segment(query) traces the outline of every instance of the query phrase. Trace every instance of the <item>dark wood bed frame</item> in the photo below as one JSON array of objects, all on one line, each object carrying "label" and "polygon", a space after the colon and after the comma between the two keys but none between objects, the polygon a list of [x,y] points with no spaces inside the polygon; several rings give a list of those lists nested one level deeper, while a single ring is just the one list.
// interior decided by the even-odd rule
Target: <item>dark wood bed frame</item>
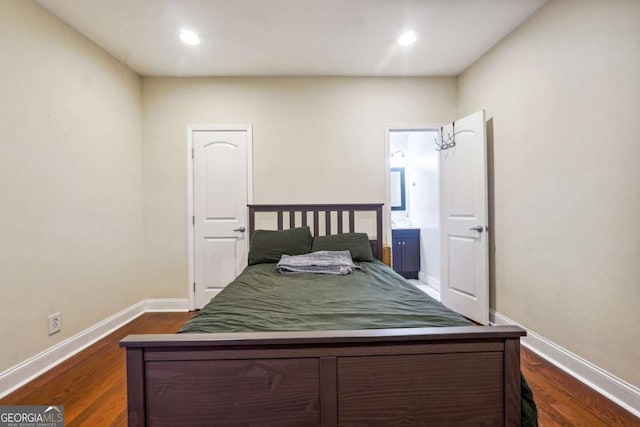
[{"label": "dark wood bed frame", "polygon": [[[120,346],[126,348],[128,413],[129,426],[199,426],[203,425],[236,426],[339,426],[415,425],[424,426],[519,426],[521,413],[520,338],[527,332],[515,326],[469,326],[394,329],[194,334],[131,335],[121,341]],[[315,235],[353,231],[357,211],[374,211],[376,216],[376,239],[371,241],[375,257],[382,258],[382,205],[250,205],[249,232],[254,231],[256,212],[275,212],[278,230],[306,224],[310,215]],[[284,227],[284,213],[289,213],[288,227]],[[296,224],[295,218],[302,218],[302,224]]]}]

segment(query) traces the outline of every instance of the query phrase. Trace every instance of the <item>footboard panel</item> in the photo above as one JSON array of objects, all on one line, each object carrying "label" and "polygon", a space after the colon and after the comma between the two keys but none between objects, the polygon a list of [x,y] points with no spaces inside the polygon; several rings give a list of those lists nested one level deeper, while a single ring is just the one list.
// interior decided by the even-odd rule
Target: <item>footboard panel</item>
[{"label": "footboard panel", "polygon": [[449,425],[490,426],[516,426],[520,424],[519,338],[526,333],[521,328],[509,327],[460,327],[350,331],[324,331],[268,333],[152,335],[131,335],[120,343],[127,351],[128,410],[130,426],[270,425],[283,426]]},{"label": "footboard panel", "polygon": [[340,358],[338,362],[339,379],[338,384],[339,417],[341,425],[414,425],[447,426],[458,425],[462,421],[474,426],[497,426],[503,424],[504,412],[502,378],[503,361],[501,352],[456,353]]}]

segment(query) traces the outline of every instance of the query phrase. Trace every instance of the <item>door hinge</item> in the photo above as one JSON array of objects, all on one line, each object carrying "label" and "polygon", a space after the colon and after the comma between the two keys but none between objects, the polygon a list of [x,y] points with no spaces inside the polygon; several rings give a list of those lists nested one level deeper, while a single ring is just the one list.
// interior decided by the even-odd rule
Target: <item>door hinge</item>
[{"label": "door hinge", "polygon": [[192,148],[192,160],[194,157],[194,148]]},{"label": "door hinge", "polygon": [[193,292],[195,295],[196,289],[196,284],[194,281],[193,286]]},{"label": "door hinge", "polygon": [[192,224],[195,225],[195,216],[192,216]]}]

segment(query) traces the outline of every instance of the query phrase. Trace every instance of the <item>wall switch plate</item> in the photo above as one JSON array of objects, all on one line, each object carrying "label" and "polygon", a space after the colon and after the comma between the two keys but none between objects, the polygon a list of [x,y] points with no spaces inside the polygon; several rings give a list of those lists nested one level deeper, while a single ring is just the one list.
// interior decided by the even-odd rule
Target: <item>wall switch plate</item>
[{"label": "wall switch plate", "polygon": [[60,331],[62,327],[62,317],[60,312],[48,316],[48,335],[52,335]]}]

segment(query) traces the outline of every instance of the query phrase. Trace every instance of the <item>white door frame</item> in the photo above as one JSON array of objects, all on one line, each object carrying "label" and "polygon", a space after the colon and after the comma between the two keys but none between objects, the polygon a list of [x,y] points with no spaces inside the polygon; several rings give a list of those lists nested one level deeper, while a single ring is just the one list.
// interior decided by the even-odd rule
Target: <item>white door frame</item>
[{"label": "white door frame", "polygon": [[390,141],[389,136],[391,131],[430,131],[439,132],[441,125],[430,124],[402,123],[385,124],[385,144],[384,148],[385,158],[384,166],[385,186],[385,203],[383,219],[384,233],[384,242],[390,246],[392,241],[391,230],[391,218],[390,195]]},{"label": "white door frame", "polygon": [[194,214],[194,181],[193,173],[194,167],[193,148],[193,132],[198,131],[247,131],[247,204],[253,204],[253,152],[252,125],[246,124],[239,124],[237,125],[187,125],[187,148],[186,152],[187,164],[187,193],[188,197],[187,212],[188,260],[188,276],[187,291],[190,311],[195,310],[195,297],[194,293],[195,273],[194,228],[193,220]]}]

